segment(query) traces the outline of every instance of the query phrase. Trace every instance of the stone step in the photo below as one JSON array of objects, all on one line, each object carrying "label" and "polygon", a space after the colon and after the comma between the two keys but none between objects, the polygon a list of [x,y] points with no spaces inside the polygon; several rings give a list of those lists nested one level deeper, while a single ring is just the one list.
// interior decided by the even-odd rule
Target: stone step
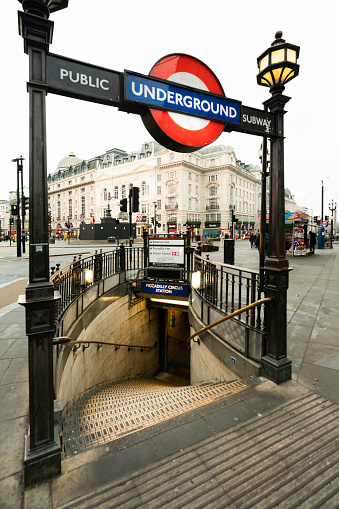
[{"label": "stone step", "polygon": [[191,411],[237,393],[262,382],[258,377],[250,377],[246,379],[222,383],[188,386],[177,386],[171,382],[158,379],[136,380],[102,386],[89,391],[71,406],[65,417],[63,425],[63,438],[64,450],[67,457],[80,453],[91,447],[95,447],[130,434]]},{"label": "stone step", "polygon": [[334,509],[339,506],[339,407],[314,393],[308,393],[264,413],[234,426],[134,472],[111,483],[62,507],[69,508],[94,509],[147,507],[147,509],[206,508],[216,509],[225,507],[247,509],[300,508],[309,509],[318,507]]}]

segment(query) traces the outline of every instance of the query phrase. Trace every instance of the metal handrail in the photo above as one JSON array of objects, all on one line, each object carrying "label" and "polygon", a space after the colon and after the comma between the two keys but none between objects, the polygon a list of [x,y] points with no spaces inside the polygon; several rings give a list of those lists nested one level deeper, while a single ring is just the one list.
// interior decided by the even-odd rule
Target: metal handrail
[{"label": "metal handrail", "polygon": [[206,326],[200,330],[189,337],[186,341],[190,341],[192,339],[196,336],[221,323],[248,310],[249,310],[262,304],[269,301],[274,300],[274,297],[266,297],[248,305],[223,317],[220,319]]},{"label": "metal handrail", "polygon": [[109,342],[105,342],[96,340],[82,340],[72,341],[71,337],[65,336],[60,336],[62,337],[57,337],[53,338],[53,346],[59,345],[90,344],[97,344],[114,346],[123,347],[133,348],[148,349],[152,349],[156,347],[158,343],[156,343],[152,346],[134,345]]}]

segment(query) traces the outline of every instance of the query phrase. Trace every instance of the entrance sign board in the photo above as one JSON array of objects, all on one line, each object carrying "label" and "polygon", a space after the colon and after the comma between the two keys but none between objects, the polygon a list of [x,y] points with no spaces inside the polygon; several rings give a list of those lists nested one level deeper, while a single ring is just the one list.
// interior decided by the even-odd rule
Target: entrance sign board
[{"label": "entrance sign board", "polygon": [[184,268],[184,239],[180,238],[149,238],[149,266],[167,267]]},{"label": "entrance sign board", "polygon": [[188,285],[162,283],[152,282],[142,282],[142,292],[146,293],[157,294],[170,295],[177,296],[186,297],[188,293]]},{"label": "entrance sign board", "polygon": [[239,125],[231,125],[227,124],[224,131],[232,131],[234,130],[249,134],[256,135],[263,137],[268,137],[276,134],[275,118],[273,114],[264,110],[257,109],[249,107],[242,105],[241,121]]},{"label": "entrance sign board", "polygon": [[49,53],[46,58],[46,82],[49,87],[49,91],[57,94],[104,104],[114,106],[121,106],[121,85],[121,73],[115,71],[74,60]]},{"label": "entrance sign board", "polygon": [[219,122],[230,122],[240,124],[240,116],[241,104],[237,101],[233,101],[226,98],[192,89],[188,89],[182,86],[169,82],[160,81],[151,77],[147,77],[126,71],[125,76],[125,100],[135,101],[153,107],[198,117]]},{"label": "entrance sign board", "polygon": [[[150,76],[171,82],[171,86],[175,83],[184,88],[178,92],[182,97],[175,95],[175,91],[170,89],[174,94],[165,97],[169,99],[170,106],[176,106],[176,111],[151,108],[141,116],[145,126],[150,133],[159,143],[168,148],[180,152],[191,152],[208,145],[218,138],[224,128],[223,122],[227,120],[233,123],[240,122],[241,108],[241,103],[226,98],[222,87],[217,77],[203,62],[191,56],[183,54],[170,54],[160,59],[153,67],[150,72]],[[228,120],[222,115],[216,121],[206,116],[213,111],[220,111],[221,102],[212,104],[210,94],[217,94],[219,100],[231,101],[228,105],[223,103],[223,107],[228,106]],[[194,98],[191,94],[199,92],[204,95],[200,97],[196,96],[196,108],[189,106],[190,102],[189,97],[184,101],[184,97],[190,96],[194,107]],[[182,110],[187,114],[182,114],[178,109],[182,100]],[[234,110],[230,108],[236,109],[237,113],[233,118]],[[197,112],[200,117],[204,116],[206,118],[197,118]],[[193,112],[194,116],[188,115]]]}]

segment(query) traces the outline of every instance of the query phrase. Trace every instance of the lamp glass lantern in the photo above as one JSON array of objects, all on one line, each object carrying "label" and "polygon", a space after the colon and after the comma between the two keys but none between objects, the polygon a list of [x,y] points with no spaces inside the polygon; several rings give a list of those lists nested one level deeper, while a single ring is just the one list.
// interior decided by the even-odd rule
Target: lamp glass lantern
[{"label": "lamp glass lantern", "polygon": [[299,56],[300,47],[286,42],[282,37],[282,32],[278,31],[275,35],[275,40],[270,47],[261,54],[257,60],[259,70],[259,74],[257,76],[257,83],[260,85],[270,87],[271,93],[280,92],[284,89],[285,82],[286,83],[298,75],[299,71],[299,65],[296,63]]}]

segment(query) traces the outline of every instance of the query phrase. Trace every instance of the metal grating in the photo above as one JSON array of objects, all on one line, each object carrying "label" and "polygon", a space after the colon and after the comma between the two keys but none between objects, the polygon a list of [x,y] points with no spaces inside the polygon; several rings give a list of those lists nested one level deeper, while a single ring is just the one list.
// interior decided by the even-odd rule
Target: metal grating
[{"label": "metal grating", "polygon": [[259,380],[254,377],[229,383],[224,383],[178,387],[168,382],[155,379],[146,379],[115,383],[94,389],[85,394],[71,406],[65,418],[63,426],[63,443],[66,456],[69,456],[80,453],[89,448],[95,447],[162,422],[241,391],[256,384]]}]

